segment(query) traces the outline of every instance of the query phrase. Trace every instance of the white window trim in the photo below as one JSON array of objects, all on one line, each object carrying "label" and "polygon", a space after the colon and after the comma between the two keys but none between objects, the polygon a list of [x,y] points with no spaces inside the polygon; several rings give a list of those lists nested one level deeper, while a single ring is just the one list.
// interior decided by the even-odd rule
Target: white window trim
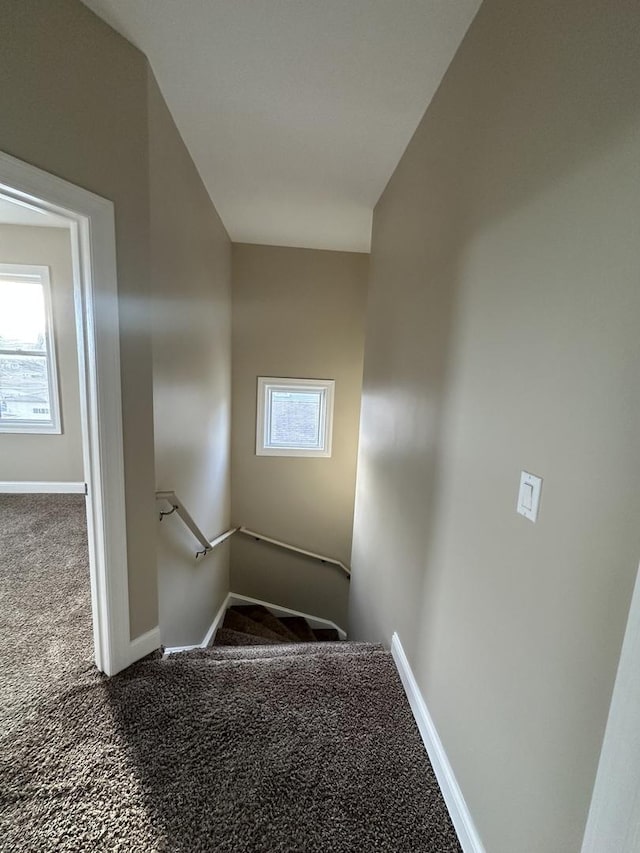
[{"label": "white window trim", "polygon": [[[62,434],[59,392],[59,381],[56,357],[56,344],[54,330],[52,300],[49,268],[45,266],[20,264],[0,264],[0,279],[5,278],[13,280],[21,279],[34,280],[41,284],[43,289],[45,316],[47,373],[49,392],[50,423],[39,422],[35,420],[17,419],[5,422],[0,419],[0,433],[9,434]],[[22,354],[42,357],[46,354],[33,351],[26,351]],[[1,353],[9,352],[0,348]]]},{"label": "white window trim", "polygon": [[[258,377],[256,432],[256,456],[304,457],[330,457],[332,453],[333,420],[335,380],[306,379],[275,377]],[[319,387],[325,391],[324,400],[324,431],[322,448],[275,448],[266,445],[268,423],[267,418],[267,395],[270,390],[317,390]]]}]

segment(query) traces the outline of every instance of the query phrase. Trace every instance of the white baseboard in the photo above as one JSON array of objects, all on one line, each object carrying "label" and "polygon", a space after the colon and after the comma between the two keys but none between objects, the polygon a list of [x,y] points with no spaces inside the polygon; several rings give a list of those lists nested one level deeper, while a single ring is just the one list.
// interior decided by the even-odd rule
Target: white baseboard
[{"label": "white baseboard", "polygon": [[34,481],[0,481],[0,493],[10,494],[65,493],[71,493],[86,494],[86,484],[83,482],[56,482]]},{"label": "white baseboard", "polygon": [[433,768],[461,846],[465,853],[486,853],[437,731],[409,664],[398,635],[394,633],[392,638],[391,652],[421,736]]},{"label": "white baseboard", "polygon": [[224,618],[225,613],[230,604],[231,594],[228,594],[221,605],[216,614],[203,639],[200,643],[189,645],[165,648],[164,652],[165,656],[179,652],[192,650],[198,648],[207,648],[212,642],[219,625]]},{"label": "white baseboard", "polygon": [[309,614],[291,609],[269,602],[234,593],[230,593],[230,605],[255,604],[265,606],[274,616],[295,616],[304,618],[309,624],[312,629],[316,628],[320,629],[329,628],[335,629],[338,633],[341,640],[345,640],[347,636],[346,632],[335,623],[329,620]]},{"label": "white baseboard", "polygon": [[160,629],[158,625],[152,629],[130,641],[129,648],[129,665],[144,657],[154,651],[160,648],[161,644]]}]

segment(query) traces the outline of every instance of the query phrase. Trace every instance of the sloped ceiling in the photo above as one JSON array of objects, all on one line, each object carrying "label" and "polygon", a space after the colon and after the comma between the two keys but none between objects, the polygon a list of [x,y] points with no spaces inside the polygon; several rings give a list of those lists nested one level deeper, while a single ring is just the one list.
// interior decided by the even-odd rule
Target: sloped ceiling
[{"label": "sloped ceiling", "polygon": [[168,105],[212,199],[233,241],[358,251],[369,251],[372,211],[423,114],[480,4],[479,0],[83,0],[88,6],[147,55]]}]

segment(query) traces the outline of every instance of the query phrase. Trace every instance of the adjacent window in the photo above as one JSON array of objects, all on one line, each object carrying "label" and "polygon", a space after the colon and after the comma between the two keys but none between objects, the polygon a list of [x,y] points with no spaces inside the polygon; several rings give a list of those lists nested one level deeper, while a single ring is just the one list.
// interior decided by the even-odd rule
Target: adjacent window
[{"label": "adjacent window", "polygon": [[258,377],[256,455],[323,457],[331,456],[334,385],[334,380],[298,379]]},{"label": "adjacent window", "polygon": [[55,359],[49,273],[48,267],[0,264],[0,432],[60,433],[58,382]]}]

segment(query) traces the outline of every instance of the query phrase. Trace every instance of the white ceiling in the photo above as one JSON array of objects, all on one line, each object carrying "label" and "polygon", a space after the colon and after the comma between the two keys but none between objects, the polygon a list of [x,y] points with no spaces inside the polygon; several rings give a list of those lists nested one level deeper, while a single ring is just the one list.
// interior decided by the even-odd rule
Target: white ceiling
[{"label": "white ceiling", "polygon": [[479,6],[481,0],[83,0],[93,10],[147,55],[178,128],[233,241],[359,251],[369,251],[372,210],[401,156]]}]

